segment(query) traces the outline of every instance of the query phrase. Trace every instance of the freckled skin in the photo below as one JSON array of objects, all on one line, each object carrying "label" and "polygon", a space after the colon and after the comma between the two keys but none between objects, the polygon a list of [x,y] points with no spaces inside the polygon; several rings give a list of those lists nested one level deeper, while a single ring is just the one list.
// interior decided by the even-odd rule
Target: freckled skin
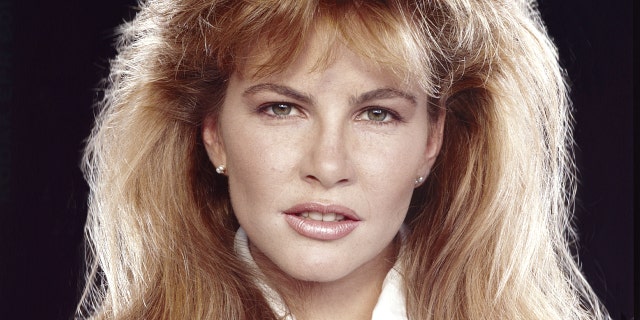
[{"label": "freckled skin", "polygon": [[[336,59],[324,69],[312,70],[317,58],[312,42],[310,49],[282,73],[257,79],[235,74],[230,78],[225,100],[218,119],[206,118],[202,136],[213,165],[226,164],[230,194],[235,215],[249,237],[252,251],[257,250],[286,274],[296,279],[327,283],[344,281],[377,279],[387,271],[374,267],[391,255],[392,242],[406,216],[416,177],[427,175],[438,151],[441,140],[429,136],[431,123],[427,114],[427,94],[416,87],[405,87],[392,74],[375,68],[344,47],[340,49]],[[344,206],[353,210],[361,221],[359,226],[344,238],[328,241],[307,238],[297,233],[284,221],[283,212],[296,204],[314,202]]]}]

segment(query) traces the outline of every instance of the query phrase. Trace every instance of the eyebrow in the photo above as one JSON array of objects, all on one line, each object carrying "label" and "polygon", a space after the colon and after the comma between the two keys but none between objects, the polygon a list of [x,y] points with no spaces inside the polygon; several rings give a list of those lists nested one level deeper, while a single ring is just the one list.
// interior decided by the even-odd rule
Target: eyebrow
[{"label": "eyebrow", "polygon": [[[312,104],[314,100],[313,96],[307,95],[287,86],[270,83],[260,83],[262,84],[257,84],[250,87],[245,90],[242,95],[246,97],[248,95],[255,94],[262,91],[271,91],[288,97],[307,104]],[[372,100],[381,99],[402,98],[411,102],[414,106],[417,105],[417,100],[415,96],[403,91],[393,88],[381,88],[366,92],[357,97],[353,97],[349,100],[352,104],[357,105],[363,104]]]},{"label": "eyebrow", "polygon": [[363,104],[372,100],[381,99],[402,98],[407,100],[411,102],[414,106],[418,103],[416,97],[406,92],[397,89],[391,88],[382,88],[369,91],[364,93],[351,101],[356,105]]},{"label": "eyebrow", "polygon": [[312,104],[314,99],[310,96],[299,92],[290,87],[271,83],[264,83],[260,84],[254,85],[245,90],[242,95],[246,97],[248,95],[255,94],[262,91],[271,91],[288,97],[297,100],[306,104]]}]

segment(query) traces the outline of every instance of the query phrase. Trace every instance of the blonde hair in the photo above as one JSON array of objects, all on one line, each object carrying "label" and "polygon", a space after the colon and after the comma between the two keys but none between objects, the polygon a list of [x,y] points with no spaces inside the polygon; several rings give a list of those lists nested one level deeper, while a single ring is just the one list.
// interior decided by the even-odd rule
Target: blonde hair
[{"label": "blonde hair", "polygon": [[238,226],[231,208],[225,177],[217,176],[204,151],[200,135],[202,119],[220,109],[229,76],[263,53],[256,75],[282,71],[299,54],[312,29],[321,27],[329,41],[339,41],[361,56],[408,79],[416,79],[430,96],[430,113],[446,112],[443,146],[429,179],[414,195],[407,221],[410,232],[400,255],[406,287],[408,317],[412,319],[596,319],[608,317],[571,256],[569,246],[575,238],[570,223],[575,184],[569,103],[563,72],[559,67],[556,49],[548,37],[532,0],[357,1],[263,0],[152,0],[141,3],[136,19],[123,25],[95,127],[87,144],[84,170],[92,191],[86,231],[90,249],[87,286],[76,316],[100,319],[241,319],[276,318],[253,281],[254,276],[233,252],[233,238]]}]

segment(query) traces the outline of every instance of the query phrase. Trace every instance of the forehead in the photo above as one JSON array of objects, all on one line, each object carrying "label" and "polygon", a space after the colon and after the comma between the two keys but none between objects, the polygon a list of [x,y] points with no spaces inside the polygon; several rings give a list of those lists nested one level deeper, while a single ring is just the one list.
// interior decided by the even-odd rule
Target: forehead
[{"label": "forehead", "polygon": [[[362,71],[400,87],[413,87],[421,81],[416,74],[411,72],[406,62],[401,60],[399,50],[387,47],[375,47],[375,41],[368,41],[359,36],[356,31],[348,36],[360,39],[362,43],[349,43],[337,28],[326,23],[320,24],[305,36],[303,41],[292,50],[283,53],[279,45],[265,41],[258,43],[247,51],[242,64],[238,66],[234,73],[244,79],[263,79],[275,77],[289,77],[303,73],[321,73],[329,71],[336,72],[336,63],[341,67],[355,68]],[[282,60],[284,55],[288,59]]]},{"label": "forehead", "polygon": [[258,74],[257,72],[265,61],[257,59],[248,62],[243,70],[236,73],[242,78],[253,81],[262,81],[277,82],[281,81],[296,82],[300,84],[324,77],[332,79],[349,78],[357,75],[373,83],[383,83],[396,87],[407,87],[411,85],[407,79],[399,77],[390,69],[376,62],[361,56],[343,44],[337,43],[329,47],[316,37],[311,37],[309,41],[294,60],[270,74]]},{"label": "forehead", "polygon": [[437,75],[431,67],[434,54],[439,52],[423,9],[419,9],[414,1],[404,0],[383,1],[288,0],[267,0],[263,1],[231,1],[228,6],[215,7],[215,14],[207,14],[208,23],[212,26],[199,43],[199,51],[209,52],[214,69],[224,78],[238,72],[252,74],[255,78],[279,73],[287,68],[307,49],[311,36],[320,41],[319,50],[314,66],[320,69],[327,66],[333,58],[337,42],[364,59],[394,74],[400,79],[413,79],[419,82],[422,89],[433,95],[437,94]]},{"label": "forehead", "polygon": [[237,72],[230,78],[227,94],[231,96],[241,96],[247,99],[271,99],[282,96],[286,96],[302,103],[310,105],[341,103],[348,99],[350,105],[359,105],[380,100],[403,99],[415,106],[427,106],[428,94],[414,83],[409,83],[403,79],[399,78],[390,71],[356,54],[344,45],[336,46],[333,50],[333,57],[327,65],[318,68],[317,63],[324,51],[318,49],[319,43],[312,39],[307,48],[299,55],[298,59],[283,70],[277,73],[260,77],[252,76],[254,70],[250,68],[243,74]]}]

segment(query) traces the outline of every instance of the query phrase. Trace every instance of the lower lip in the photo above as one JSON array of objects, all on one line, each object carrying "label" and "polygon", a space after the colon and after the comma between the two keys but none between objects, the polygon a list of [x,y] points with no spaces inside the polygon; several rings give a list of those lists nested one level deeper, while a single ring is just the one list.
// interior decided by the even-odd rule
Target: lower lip
[{"label": "lower lip", "polygon": [[300,217],[296,215],[285,214],[285,219],[291,228],[295,230],[299,234],[308,238],[319,240],[338,240],[348,235],[359,225],[359,221],[347,220],[332,222],[318,221]]}]

